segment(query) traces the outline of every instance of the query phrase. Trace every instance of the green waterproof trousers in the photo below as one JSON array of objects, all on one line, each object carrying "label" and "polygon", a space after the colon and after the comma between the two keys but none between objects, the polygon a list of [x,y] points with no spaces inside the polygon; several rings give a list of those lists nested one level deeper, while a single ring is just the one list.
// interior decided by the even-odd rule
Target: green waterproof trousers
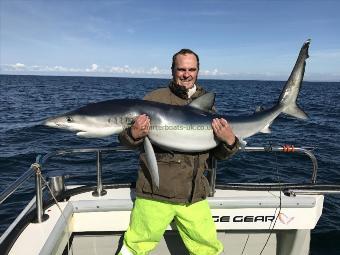
[{"label": "green waterproof trousers", "polygon": [[175,219],[178,231],[184,243],[190,254],[195,255],[211,255],[220,254],[223,250],[223,245],[217,238],[216,228],[212,218],[211,212],[207,200],[200,201],[189,205],[164,202],[141,198],[136,198],[135,204],[131,214],[130,224],[124,236],[123,246],[119,254],[124,255],[128,254],[141,255],[149,254],[150,251],[154,249],[162,237],[168,225]]}]

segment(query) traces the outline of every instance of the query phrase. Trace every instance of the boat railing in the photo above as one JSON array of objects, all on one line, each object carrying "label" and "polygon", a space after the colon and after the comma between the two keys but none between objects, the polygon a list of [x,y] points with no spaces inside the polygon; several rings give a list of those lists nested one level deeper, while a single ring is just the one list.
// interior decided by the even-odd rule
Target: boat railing
[{"label": "boat railing", "polygon": [[[4,190],[0,195],[0,205],[23,184],[27,180],[34,175],[35,179],[36,204],[37,222],[43,222],[44,220],[42,196],[42,181],[41,172],[43,168],[51,158],[58,156],[62,156],[70,154],[85,153],[96,153],[96,160],[97,180],[96,189],[92,194],[95,196],[104,196],[107,192],[103,189],[102,176],[102,153],[113,151],[132,151],[131,149],[121,146],[114,147],[92,148],[86,148],[66,149],[50,152],[44,155],[38,155],[36,158],[36,162],[32,164],[28,170],[23,174],[13,183]],[[311,180],[311,185],[316,183],[318,164],[317,166],[317,161],[314,155],[309,149],[303,148],[295,148],[292,146],[269,146],[265,147],[241,147],[240,152],[278,152],[306,154],[311,160],[313,164],[313,168]],[[210,196],[213,196],[215,192],[216,174],[216,160],[212,159],[211,168],[209,172],[209,180],[211,189],[210,192]]]},{"label": "boat railing", "polygon": [[[304,154],[308,156],[311,161],[313,166],[312,171],[311,180],[311,184],[316,184],[318,167],[318,163],[316,158],[312,151],[310,150],[313,148],[295,147],[292,145],[277,146],[273,146],[269,145],[269,146],[256,147],[252,146],[243,146],[239,148],[239,152],[268,152],[266,153],[272,152],[287,153]],[[211,170],[212,170],[209,175],[210,191],[210,196],[213,196],[215,192],[216,184],[216,169],[217,163],[215,159],[213,159],[211,163]],[[233,185],[234,187],[237,185]]]}]

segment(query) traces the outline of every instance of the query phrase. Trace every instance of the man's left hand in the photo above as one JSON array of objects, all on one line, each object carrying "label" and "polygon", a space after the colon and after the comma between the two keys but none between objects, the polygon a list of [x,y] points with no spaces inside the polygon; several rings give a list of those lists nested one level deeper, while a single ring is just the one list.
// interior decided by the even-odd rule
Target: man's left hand
[{"label": "man's left hand", "polygon": [[217,138],[223,142],[224,142],[231,146],[232,145],[236,142],[235,141],[236,138],[230,126],[226,120],[222,118],[221,119],[217,118],[214,118],[212,122],[212,126],[214,133]]}]

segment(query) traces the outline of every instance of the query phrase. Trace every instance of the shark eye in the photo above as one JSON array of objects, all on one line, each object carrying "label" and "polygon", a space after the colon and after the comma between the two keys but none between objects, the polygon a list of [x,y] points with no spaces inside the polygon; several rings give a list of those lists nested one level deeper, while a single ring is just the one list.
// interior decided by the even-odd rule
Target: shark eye
[{"label": "shark eye", "polygon": [[72,118],[68,116],[69,117],[66,117],[67,122],[72,122]]}]

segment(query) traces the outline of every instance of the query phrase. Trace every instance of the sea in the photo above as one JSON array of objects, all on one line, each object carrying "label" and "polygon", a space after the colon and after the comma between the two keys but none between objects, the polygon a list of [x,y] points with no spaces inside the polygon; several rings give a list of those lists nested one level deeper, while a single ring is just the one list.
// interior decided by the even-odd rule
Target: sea
[{"label": "sea", "polygon": [[[61,149],[117,146],[119,144],[116,136],[98,139],[79,138],[74,133],[49,128],[41,125],[42,121],[48,117],[72,110],[90,103],[112,99],[141,98],[147,93],[157,88],[167,86],[169,79],[141,78],[90,77],[9,75],[0,75],[0,193],[13,182],[35,162],[37,156]],[[298,147],[306,147],[313,151],[318,161],[317,184],[340,184],[340,82],[303,82],[297,104],[310,116],[306,122],[286,116],[278,117],[271,126],[271,133],[265,135],[261,133],[247,139],[247,146],[280,146],[288,144]],[[268,182],[311,183],[312,165],[308,157],[303,155],[263,152],[255,153],[239,152],[230,159],[218,162],[217,183],[264,183]],[[252,115],[257,107],[272,107],[277,101],[286,81],[228,80],[208,80],[202,79],[197,82],[207,90],[216,93],[215,104],[218,112],[226,116]],[[311,254],[340,254],[340,195],[326,195],[324,205],[323,213],[316,227],[312,232]],[[96,159],[94,154],[78,154],[69,156],[53,157],[43,169],[43,175],[47,177],[62,174],[68,175],[67,184],[95,184],[96,168]],[[112,152],[103,154],[103,184],[134,182],[137,175],[137,152]],[[34,178],[31,178],[0,206],[0,234],[4,231],[34,195]]]}]

